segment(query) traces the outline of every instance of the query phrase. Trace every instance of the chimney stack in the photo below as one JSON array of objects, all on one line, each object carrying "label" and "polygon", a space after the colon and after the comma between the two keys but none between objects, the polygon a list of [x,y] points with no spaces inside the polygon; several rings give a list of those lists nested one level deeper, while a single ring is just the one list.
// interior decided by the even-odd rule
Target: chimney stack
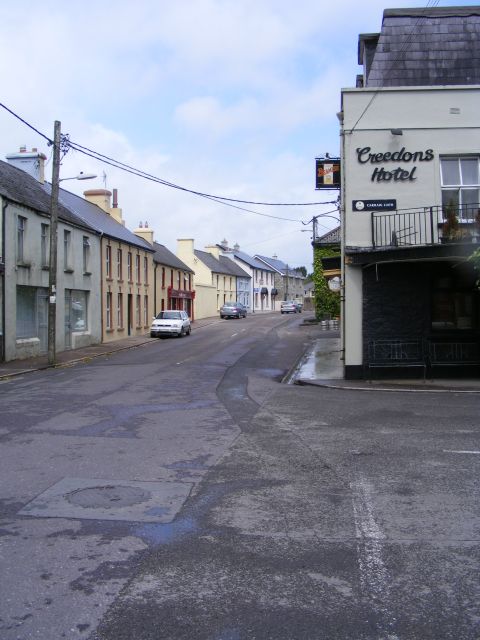
[{"label": "chimney stack", "polygon": [[26,146],[21,146],[19,152],[6,155],[8,163],[24,171],[33,177],[43,185],[45,181],[44,170],[46,155],[38,152],[37,148],[32,148],[32,152],[27,152]]}]

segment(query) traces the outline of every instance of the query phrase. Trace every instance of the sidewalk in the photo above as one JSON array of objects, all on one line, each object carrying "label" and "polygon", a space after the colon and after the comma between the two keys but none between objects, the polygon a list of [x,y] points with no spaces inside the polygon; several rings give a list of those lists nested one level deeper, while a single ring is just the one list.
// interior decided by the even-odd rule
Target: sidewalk
[{"label": "sidewalk", "polygon": [[[94,345],[79,349],[64,351],[56,354],[56,363],[55,367],[67,366],[78,362],[87,361],[93,358],[110,354],[115,352],[137,347],[150,342],[154,342],[158,340],[157,338],[150,338],[148,332],[143,335],[135,336],[131,336],[120,340]],[[0,380],[3,379],[25,374],[34,371],[50,368],[47,355],[39,356],[21,360],[15,360],[7,362],[0,362]],[[194,331],[200,328],[220,321],[218,316],[195,320],[192,326]]]},{"label": "sidewalk", "polygon": [[344,380],[343,375],[343,369],[341,344],[338,332],[319,330],[319,336],[292,373],[288,382],[300,385],[307,385],[356,390],[427,392],[449,392],[480,393],[480,378],[448,379],[409,379],[387,380]]}]

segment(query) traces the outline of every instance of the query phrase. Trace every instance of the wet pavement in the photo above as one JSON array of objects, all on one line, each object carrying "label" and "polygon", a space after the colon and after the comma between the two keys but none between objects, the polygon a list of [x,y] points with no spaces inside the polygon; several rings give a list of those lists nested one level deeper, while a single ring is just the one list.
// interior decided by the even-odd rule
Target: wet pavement
[{"label": "wet pavement", "polygon": [[[423,391],[480,393],[480,378],[444,379],[428,379],[356,380],[345,380],[343,373],[343,357],[339,330],[325,330],[319,323],[317,336],[306,351],[300,362],[296,364],[283,381],[292,384],[372,391]],[[146,334],[74,350],[57,353],[55,367],[69,366],[101,356],[105,356],[123,350],[141,347],[157,340]],[[52,367],[48,363],[48,359],[45,355],[32,358],[7,362],[0,362],[0,380]],[[224,322],[216,316],[194,321],[192,330],[195,331],[209,325]]]}]

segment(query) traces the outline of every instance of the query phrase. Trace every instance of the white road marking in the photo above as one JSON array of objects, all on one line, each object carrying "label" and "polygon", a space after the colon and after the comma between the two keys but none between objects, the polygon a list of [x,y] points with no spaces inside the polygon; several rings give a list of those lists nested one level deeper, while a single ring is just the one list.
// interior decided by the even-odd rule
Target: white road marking
[{"label": "white road marking", "polygon": [[387,640],[398,640],[398,637],[392,630],[395,619],[389,607],[389,587],[390,581],[383,557],[383,541],[385,536],[376,521],[373,514],[372,485],[363,478],[356,482],[351,483],[355,529],[356,529],[358,559],[362,591],[370,598],[372,606],[378,615],[378,630],[381,638]]},{"label": "white road marking", "polygon": [[467,454],[480,455],[480,451],[474,450],[443,450],[444,453],[450,453],[463,454]]}]

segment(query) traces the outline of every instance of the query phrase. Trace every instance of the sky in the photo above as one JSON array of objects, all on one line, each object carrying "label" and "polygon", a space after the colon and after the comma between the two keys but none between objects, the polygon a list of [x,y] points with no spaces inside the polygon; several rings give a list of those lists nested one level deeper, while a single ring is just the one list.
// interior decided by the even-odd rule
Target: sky
[{"label": "sky", "polygon": [[[339,127],[336,115],[340,108],[340,88],[355,86],[356,75],[362,72],[357,61],[358,34],[380,32],[384,8],[474,5],[479,1],[431,0],[416,1],[338,0],[334,3],[318,0],[121,0],[85,0],[80,5],[59,0],[0,2],[0,73],[2,80],[1,103],[51,140],[56,119],[73,142],[166,181],[205,194],[277,205],[273,206],[234,203],[233,207],[140,178],[70,149],[63,158],[60,178],[71,178],[81,171],[98,175],[89,182],[70,180],[61,186],[81,195],[85,189],[116,188],[126,226],[132,230],[146,223],[154,232],[154,239],[176,253],[177,238],[194,238],[196,250],[224,240],[251,255],[276,256],[290,265],[312,271],[311,220],[317,215],[319,235],[337,226],[335,202],[339,192],[315,190],[315,157],[339,154]],[[47,156],[46,179],[51,180],[52,152],[44,137],[0,107],[0,159],[24,146],[37,149]],[[295,203],[303,206],[279,206],[279,203]]]}]

